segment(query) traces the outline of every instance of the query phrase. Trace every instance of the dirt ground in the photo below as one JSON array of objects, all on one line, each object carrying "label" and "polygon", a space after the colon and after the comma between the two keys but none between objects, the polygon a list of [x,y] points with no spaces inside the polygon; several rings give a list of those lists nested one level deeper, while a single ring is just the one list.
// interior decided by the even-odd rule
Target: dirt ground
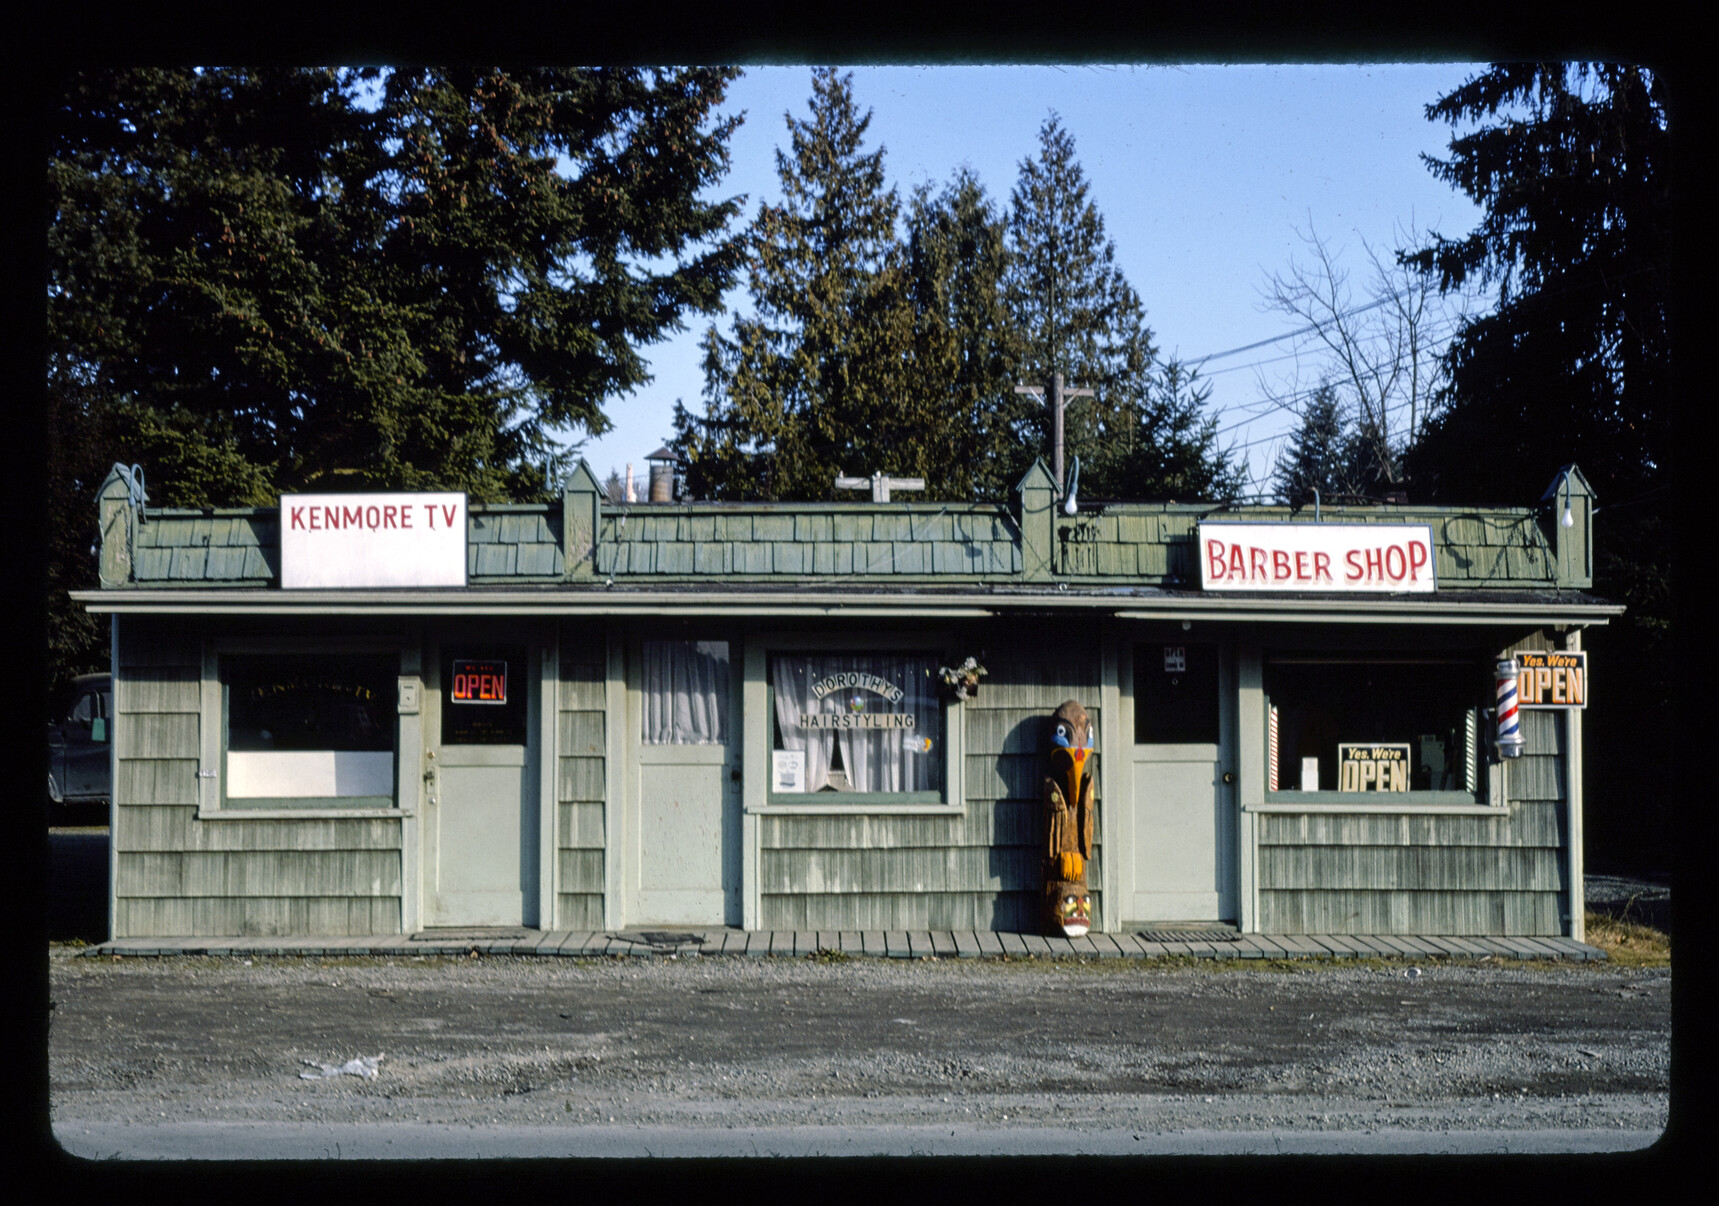
[{"label": "dirt ground", "polygon": [[[572,1126],[618,1124],[718,1127],[820,1124],[869,1126],[935,1123],[1205,1130],[1420,1128],[1428,1131],[1664,1127],[1669,1103],[1670,970],[1590,965],[976,961],[804,960],[697,957],[577,961],[554,959],[87,958],[59,946],[51,951],[51,1106],[56,1129],[87,1120],[140,1125],[200,1121]],[[358,1057],[379,1057],[374,1078],[319,1073]]]}]

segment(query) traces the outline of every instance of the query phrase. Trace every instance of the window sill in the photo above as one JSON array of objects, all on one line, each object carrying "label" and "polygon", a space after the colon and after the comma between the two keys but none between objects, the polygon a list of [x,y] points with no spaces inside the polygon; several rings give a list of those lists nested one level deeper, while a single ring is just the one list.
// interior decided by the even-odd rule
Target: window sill
[{"label": "window sill", "polygon": [[965,811],[961,804],[945,802],[941,797],[920,799],[896,797],[869,800],[861,793],[832,793],[787,794],[771,796],[767,804],[746,809],[751,815],[957,815]]},{"label": "window sill", "polygon": [[327,808],[207,809],[199,808],[194,818],[201,821],[362,819],[399,819],[416,817],[415,811],[395,808]]},{"label": "window sill", "polygon": [[1305,814],[1324,813],[1349,814],[1372,813],[1399,813],[1494,816],[1506,814],[1509,810],[1504,806],[1478,802],[1468,792],[1354,793],[1320,791],[1271,793],[1265,801],[1242,805],[1243,812]]}]

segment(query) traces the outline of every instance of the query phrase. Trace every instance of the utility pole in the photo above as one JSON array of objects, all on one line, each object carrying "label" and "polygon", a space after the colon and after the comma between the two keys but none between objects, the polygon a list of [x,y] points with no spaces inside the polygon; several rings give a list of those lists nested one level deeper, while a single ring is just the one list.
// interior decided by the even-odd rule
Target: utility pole
[{"label": "utility pole", "polygon": [[[1094,396],[1094,390],[1086,387],[1065,387],[1062,373],[1058,371],[1051,375],[1049,386],[1049,404],[1052,416],[1052,452],[1053,462],[1052,473],[1059,493],[1063,492],[1065,486],[1064,473],[1064,410],[1070,398],[1082,396]],[[1046,391],[1044,386],[1016,386],[1014,392],[1044,397]]]}]

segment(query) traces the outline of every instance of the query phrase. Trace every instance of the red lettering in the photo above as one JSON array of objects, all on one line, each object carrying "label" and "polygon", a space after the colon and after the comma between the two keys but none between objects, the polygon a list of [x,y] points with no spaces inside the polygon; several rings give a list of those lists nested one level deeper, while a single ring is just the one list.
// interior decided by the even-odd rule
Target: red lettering
[{"label": "red lettering", "polygon": [[1330,555],[1322,552],[1313,552],[1314,577],[1327,582],[1332,581],[1330,570]]},{"label": "red lettering", "polygon": [[1290,575],[1290,560],[1287,552],[1282,550],[1272,550],[1273,579],[1279,581],[1287,579]]},{"label": "red lettering", "polygon": [[341,508],[342,526],[349,528],[363,526],[364,521],[363,507],[353,507],[351,508]]},{"label": "red lettering", "polygon": [[1242,581],[1246,580],[1246,567],[1242,546],[1232,545],[1230,549],[1230,559],[1229,568],[1230,576]]},{"label": "red lettering", "polygon": [[341,514],[339,506],[324,508],[324,527],[333,530],[339,530],[341,526]]},{"label": "red lettering", "polygon": [[1345,561],[1348,567],[1345,577],[1346,582],[1352,582],[1359,581],[1365,574],[1361,563],[1358,559],[1360,555],[1358,550],[1351,550],[1345,554]]},{"label": "red lettering", "polygon": [[293,506],[290,510],[291,514],[290,523],[290,529],[305,530],[304,509],[302,506]]},{"label": "red lettering", "polygon": [[1225,546],[1222,542],[1215,540],[1207,540],[1208,578],[1213,581],[1223,580],[1227,569],[1223,551]]},{"label": "red lettering", "polygon": [[1251,576],[1256,580],[1264,580],[1268,577],[1267,564],[1267,550],[1249,546]]},{"label": "red lettering", "polygon": [[403,529],[411,529],[412,527],[410,508],[403,505],[398,508],[399,512],[399,526]]},{"label": "red lettering", "polygon": [[308,508],[310,530],[321,530],[322,526],[320,522],[321,514],[321,509],[314,507]]},{"label": "red lettering", "polygon": [[[1384,562],[1387,574],[1394,581],[1400,581],[1407,575],[1407,558],[1402,547],[1393,545],[1386,548],[1384,552]],[[1395,555],[1396,568],[1392,569],[1393,561]]]},{"label": "red lettering", "polygon": [[1310,575],[1307,568],[1308,553],[1301,551],[1297,551],[1294,556],[1295,566],[1295,576],[1298,581],[1304,581],[1309,579]]},{"label": "red lettering", "polygon": [[1430,553],[1428,547],[1417,542],[1413,542],[1408,547],[1411,577],[1418,580],[1418,569],[1429,565]]},{"label": "red lettering", "polygon": [[453,527],[458,509],[457,505],[449,505],[442,508],[445,524],[449,528]]},{"label": "red lettering", "polygon": [[435,529],[435,512],[433,504],[425,504],[425,508],[430,528]]},{"label": "red lettering", "polygon": [[1383,561],[1381,549],[1376,548],[1364,551],[1364,558],[1367,570],[1366,577],[1369,582],[1376,576],[1383,579]]},{"label": "red lettering", "polygon": [[402,509],[394,506],[387,506],[383,508],[383,526],[386,528],[394,528],[398,526],[396,520],[398,512]]}]

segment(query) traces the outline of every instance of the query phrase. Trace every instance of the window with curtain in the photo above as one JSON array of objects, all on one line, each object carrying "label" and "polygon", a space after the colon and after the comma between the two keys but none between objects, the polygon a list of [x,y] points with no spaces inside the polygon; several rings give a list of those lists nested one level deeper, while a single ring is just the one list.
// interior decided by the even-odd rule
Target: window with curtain
[{"label": "window with curtain", "polygon": [[773,792],[929,796],[940,794],[943,778],[943,732],[936,658],[927,654],[905,653],[833,654],[795,653],[770,658],[770,682],[774,699]]},{"label": "window with curtain", "polygon": [[644,641],[642,656],[642,741],[649,745],[701,745],[724,744],[729,740],[728,709],[730,682],[729,648],[725,641]]}]

